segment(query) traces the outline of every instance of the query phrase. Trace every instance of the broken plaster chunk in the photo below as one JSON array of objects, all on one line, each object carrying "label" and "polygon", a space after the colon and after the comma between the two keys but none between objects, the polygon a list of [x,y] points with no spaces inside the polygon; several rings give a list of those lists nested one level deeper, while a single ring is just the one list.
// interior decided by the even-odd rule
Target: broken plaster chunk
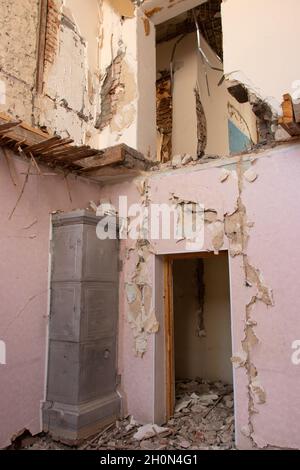
[{"label": "broken plaster chunk", "polygon": [[266,394],[264,389],[257,379],[251,381],[250,387],[253,397],[257,405],[258,404],[264,404],[266,401]]},{"label": "broken plaster chunk", "polygon": [[192,400],[193,399],[188,399],[190,400],[185,400],[181,401],[176,405],[175,409],[175,413],[181,412],[182,410],[186,408],[191,404]]},{"label": "broken plaster chunk", "polygon": [[192,161],[193,159],[191,155],[187,154],[185,154],[185,156],[183,158],[181,163],[183,164],[181,165],[186,165]]},{"label": "broken plaster chunk", "polygon": [[242,435],[244,435],[246,437],[250,437],[251,435],[251,431],[248,425],[244,425],[246,426],[242,426],[241,431]]},{"label": "broken plaster chunk", "polygon": [[159,322],[158,322],[154,311],[152,311],[149,317],[145,322],[145,329],[149,334],[153,333],[157,333],[159,330]]},{"label": "broken plaster chunk", "polygon": [[253,168],[249,168],[244,174],[244,178],[250,183],[254,182],[258,177],[258,176],[254,169]]},{"label": "broken plaster chunk", "polygon": [[168,431],[170,429],[163,427],[161,427],[155,424],[146,424],[138,429],[138,430],[133,436],[133,438],[139,441],[145,440]]},{"label": "broken plaster chunk", "polygon": [[235,368],[244,367],[246,363],[247,359],[247,353],[244,351],[242,351],[231,357],[231,361],[233,365]]},{"label": "broken plaster chunk", "polygon": [[181,166],[182,162],[182,156],[180,155],[175,155],[172,159],[172,167],[177,167]]},{"label": "broken plaster chunk", "polygon": [[138,424],[133,417],[134,416],[130,416],[129,423],[125,428],[126,431],[129,431],[138,425]]},{"label": "broken plaster chunk", "polygon": [[221,171],[221,172],[219,179],[221,183],[225,182],[228,178],[231,172],[230,171],[223,168]]},{"label": "broken plaster chunk", "polygon": [[145,195],[146,190],[147,186],[147,182],[146,179],[140,179],[136,181],[135,180],[135,184],[141,196]]},{"label": "broken plaster chunk", "polygon": [[129,284],[128,282],[125,286],[126,295],[128,303],[131,304],[136,300],[137,296],[137,287],[133,284]]}]

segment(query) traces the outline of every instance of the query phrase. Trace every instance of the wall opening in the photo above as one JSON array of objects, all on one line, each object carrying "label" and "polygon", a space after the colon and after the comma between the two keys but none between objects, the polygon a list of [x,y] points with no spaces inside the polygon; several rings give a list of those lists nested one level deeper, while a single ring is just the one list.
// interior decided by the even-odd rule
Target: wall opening
[{"label": "wall opening", "polygon": [[[191,419],[195,423],[195,429],[202,429],[206,440],[207,431],[214,431],[207,436],[214,437],[217,445],[234,441],[234,414],[232,352],[229,272],[227,252],[222,252],[217,256],[210,254],[200,258],[192,255],[168,258],[169,270],[166,270],[169,295],[165,296],[166,305],[167,393],[167,418],[190,414]],[[226,432],[223,437],[222,432],[226,427]]]},{"label": "wall opening", "polygon": [[227,81],[224,76],[223,63],[223,38],[221,12],[221,0],[209,0],[156,26],[156,99],[157,159],[163,163],[171,160],[177,165],[210,156],[223,156],[249,151],[267,136],[262,135],[260,121],[266,119],[257,112],[257,101],[241,83]]}]

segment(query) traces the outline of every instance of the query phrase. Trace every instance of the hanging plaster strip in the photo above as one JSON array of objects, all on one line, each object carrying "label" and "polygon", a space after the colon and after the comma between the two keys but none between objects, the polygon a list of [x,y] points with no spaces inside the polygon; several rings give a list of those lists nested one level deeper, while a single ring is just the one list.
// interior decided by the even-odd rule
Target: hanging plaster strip
[{"label": "hanging plaster strip", "polygon": [[258,413],[257,405],[262,405],[266,402],[267,394],[259,380],[259,374],[252,358],[253,351],[260,341],[255,332],[255,328],[258,324],[252,317],[252,311],[258,301],[263,303],[267,306],[274,306],[272,290],[265,283],[262,275],[259,269],[255,267],[250,263],[247,253],[247,245],[249,237],[249,230],[252,225],[248,222],[246,208],[242,200],[243,184],[246,171],[243,166],[242,156],[237,164],[238,186],[239,194],[237,202],[237,207],[236,211],[229,215],[225,215],[225,233],[229,241],[230,255],[242,257],[245,280],[245,285],[249,288],[254,288],[255,292],[245,307],[245,314],[244,337],[241,343],[242,350],[234,355],[231,360],[235,367],[244,367],[247,373],[248,385],[248,422],[242,427],[241,432],[250,439],[253,447],[259,447],[259,442],[256,437],[252,418],[254,414]]},{"label": "hanging plaster strip", "polygon": [[[149,255],[153,254],[153,249],[148,239],[145,238],[148,232],[148,209],[151,197],[150,192],[150,187],[148,179],[138,179],[136,182],[137,189],[141,197],[142,215],[140,222],[139,233],[140,237],[135,244],[135,248],[130,250],[131,253],[137,253],[137,260],[129,282],[125,284],[125,288],[128,307],[128,322],[133,332],[134,342],[134,350],[136,355],[142,358],[147,351],[148,337],[150,334],[154,334],[158,332],[159,326],[153,306],[152,297],[152,290],[151,280],[148,268]],[[131,228],[131,224],[129,222],[129,232]]]}]

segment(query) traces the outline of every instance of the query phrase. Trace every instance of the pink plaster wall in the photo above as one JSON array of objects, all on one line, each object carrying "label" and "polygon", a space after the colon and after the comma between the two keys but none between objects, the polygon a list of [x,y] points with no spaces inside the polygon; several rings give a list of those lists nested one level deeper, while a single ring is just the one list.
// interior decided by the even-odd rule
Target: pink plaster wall
[{"label": "pink plaster wall", "polygon": [[[68,179],[72,201],[71,203],[65,180],[62,175],[50,176],[30,176],[23,195],[11,220],[7,220],[20,194],[24,174],[29,166],[17,158],[11,160],[18,186],[13,185],[5,159],[1,153],[0,166],[0,216],[1,220],[0,237],[0,267],[1,271],[0,284],[1,311],[0,318],[0,339],[6,343],[6,365],[0,365],[0,448],[10,444],[10,437],[25,428],[30,430],[33,434],[41,431],[40,418],[40,403],[44,399],[46,338],[48,307],[48,278],[50,214],[54,210],[70,211],[74,209],[87,207],[90,200],[99,201],[99,185],[89,181],[69,176]],[[46,173],[49,169],[42,168]]]},{"label": "pink plaster wall", "polygon": [[[243,367],[234,370],[236,430],[238,448],[249,448],[254,445],[300,448],[300,367],[291,364],[292,342],[300,337],[300,267],[300,253],[297,247],[300,234],[299,202],[300,196],[300,144],[292,144],[264,152],[251,164],[258,177],[252,184],[243,179],[242,199],[246,208],[248,221],[252,223],[247,250],[248,259],[262,274],[265,284],[273,290],[274,306],[269,307],[258,301],[250,314],[258,323],[254,330],[260,342],[251,349],[251,359],[257,369],[260,382],[266,393],[266,404],[256,405],[257,413],[251,418],[254,431],[251,440],[241,433],[249,418],[248,407],[247,374]],[[50,211],[57,210],[67,211],[88,206],[88,201],[107,197],[116,204],[118,195],[128,195],[130,204],[141,200],[135,181],[101,187],[89,181],[70,178],[72,204],[62,176],[47,177],[30,176],[22,198],[12,219],[7,218],[18,196],[26,165],[18,159],[14,160],[19,184],[17,188],[12,184],[4,158],[0,162],[1,222],[1,298],[0,339],[7,343],[7,366],[0,365],[1,400],[0,405],[0,448],[8,444],[12,435],[26,427],[36,434],[40,429],[40,402],[44,399],[46,341],[48,294],[48,266]],[[124,411],[134,415],[141,422],[155,421],[157,404],[155,400],[155,376],[164,369],[164,359],[156,356],[157,342],[163,340],[163,335],[149,335],[147,351],[143,358],[136,357],[133,348],[133,335],[127,320],[128,306],[124,291],[124,283],[131,279],[137,257],[136,252],[127,250],[136,246],[134,241],[121,241],[121,256],[123,263],[120,286],[120,310],[118,356],[121,376],[121,389],[124,399]],[[198,200],[208,208],[217,210],[220,216],[235,210],[238,193],[238,181],[235,162],[226,166],[231,173],[226,182],[220,183],[221,167],[201,165],[181,170],[149,174],[150,198],[152,202],[169,203],[171,193],[185,199]],[[229,257],[230,267],[233,352],[239,352],[244,335],[245,307],[255,290],[246,286],[241,256]],[[154,292],[162,292],[156,287],[155,255],[173,252],[185,252],[185,241],[177,243],[159,240],[152,243],[154,254],[149,255],[148,267],[149,282],[153,287],[153,305],[157,305]],[[204,250],[212,250],[210,235],[206,229]],[[244,156],[244,170],[252,163]],[[225,236],[224,249],[229,247]],[[31,228],[25,228],[35,221]]]},{"label": "pink plaster wall", "polygon": [[[273,290],[274,306],[267,306],[259,301],[254,305],[251,316],[258,323],[254,330],[260,342],[251,349],[251,360],[257,369],[259,381],[266,392],[266,404],[254,405],[257,412],[251,418],[254,432],[251,440],[241,432],[248,424],[248,380],[245,368],[234,369],[236,434],[236,441],[239,448],[273,446],[295,448],[300,448],[300,366],[293,365],[291,361],[292,350],[291,345],[294,340],[300,338],[300,280],[300,253],[298,247],[300,232],[299,202],[300,198],[300,144],[293,144],[262,152],[255,161],[250,161],[247,155],[243,157],[244,171],[251,166],[258,176],[251,184],[243,177],[242,199],[247,211],[247,219],[253,225],[249,229],[249,242],[246,250],[250,263],[260,270],[265,284]],[[124,295],[124,282],[130,281],[134,268],[134,255],[125,256],[126,248],[134,247],[134,241],[123,241],[122,248],[124,265],[120,285],[120,315],[119,366],[122,377],[121,388],[124,394],[125,410],[144,423],[153,421],[155,414],[154,382],[155,370],[155,335],[149,335],[148,349],[143,358],[137,358],[134,353],[132,332],[127,321],[128,305]],[[220,178],[223,162],[220,166],[208,168],[204,165],[171,172],[151,174],[149,180],[151,202],[168,203],[172,193],[187,200],[198,200],[208,208],[217,209],[219,214],[231,213],[235,210],[238,193],[238,179],[235,164],[225,166],[231,173],[227,180],[221,184]],[[242,350],[241,342],[244,338],[245,316],[245,307],[255,293],[255,289],[246,286],[242,257],[229,257],[230,268],[233,351],[237,353]],[[118,195],[128,195],[130,202],[141,200],[135,184],[126,183],[105,186],[101,196],[110,198],[112,203],[117,204]],[[151,242],[156,254],[185,251],[185,241],[177,243],[159,240]],[[148,261],[149,282],[155,286],[154,253]],[[212,250],[209,233],[206,229],[204,250]],[[228,249],[228,241],[225,236],[224,249]],[[157,365],[164,368],[163,358]]]}]

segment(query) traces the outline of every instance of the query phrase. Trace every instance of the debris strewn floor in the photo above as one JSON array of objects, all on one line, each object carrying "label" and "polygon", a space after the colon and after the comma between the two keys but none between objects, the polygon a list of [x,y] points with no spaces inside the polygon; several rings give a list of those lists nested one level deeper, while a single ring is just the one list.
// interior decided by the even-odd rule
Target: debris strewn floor
[{"label": "debris strewn floor", "polygon": [[[217,382],[209,382],[197,378],[193,381],[187,380],[178,381],[176,385],[176,404],[174,416],[162,427],[149,424],[145,426],[140,426],[130,417],[113,424],[94,437],[82,444],[78,449],[99,450],[131,450],[170,450],[174,449],[207,450],[212,449],[217,450],[234,449],[234,426],[232,386]],[[51,440],[48,436],[38,438],[28,449],[63,449],[67,447]]]}]

